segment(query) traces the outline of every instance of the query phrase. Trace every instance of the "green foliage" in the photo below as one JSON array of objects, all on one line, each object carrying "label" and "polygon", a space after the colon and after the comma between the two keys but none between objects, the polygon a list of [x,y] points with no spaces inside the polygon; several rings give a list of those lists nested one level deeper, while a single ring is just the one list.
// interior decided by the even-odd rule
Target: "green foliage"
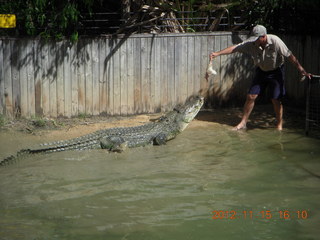
[{"label": "green foliage", "polygon": [[318,28],[317,24],[320,20],[319,10],[320,10],[320,0],[292,0],[288,1],[282,0],[262,0],[258,1],[254,0],[240,0],[241,4],[240,5],[241,9],[244,13],[242,17],[245,19],[247,26],[259,24],[262,24],[266,26],[268,30],[273,31],[282,31],[288,33],[310,34],[310,33],[314,34],[316,29]]},{"label": "green foliage", "polygon": [[[138,11],[144,5],[156,6],[165,12],[174,12],[177,19],[187,32],[207,31],[214,18],[224,17],[225,28],[217,30],[233,30],[250,29],[253,25],[262,24],[266,26],[269,31],[278,31],[305,34],[313,34],[318,33],[318,24],[320,21],[320,0],[292,0],[288,1],[284,0],[140,0],[138,1],[131,1],[131,11]],[[17,15],[17,29],[0,29],[0,35],[36,36],[40,36],[45,39],[54,39],[59,40],[67,37],[74,42],[79,38],[79,33],[81,25],[81,19],[89,16],[93,21],[95,16],[94,12],[118,12],[120,17],[122,11],[121,6],[121,1],[107,0],[67,0],[63,1],[57,0],[2,0],[0,6],[0,13],[13,13]],[[233,21],[233,16],[240,16],[243,26],[236,26]],[[121,24],[121,21],[113,15],[110,22]]]},{"label": "green foliage", "polygon": [[76,31],[72,33],[70,37],[71,42],[74,42],[72,43],[77,42],[78,38],[78,32]]},{"label": "green foliage", "polygon": [[[170,1],[164,1],[172,9],[176,11],[186,11],[189,13],[177,13],[177,17],[181,19],[181,24],[199,24],[203,23],[196,19],[210,15],[212,11],[217,10],[227,9],[227,10],[224,16],[229,18],[228,22],[229,26],[226,30],[238,29],[237,30],[245,29],[249,30],[253,26],[257,24],[265,25],[270,32],[280,32],[300,34],[318,34],[318,24],[320,21],[320,0],[292,0],[288,1],[284,0],[172,0]],[[243,26],[234,26],[232,20],[234,16],[240,16]],[[195,27],[187,27],[185,31],[197,31],[205,30]],[[218,16],[213,14],[213,18]]]},{"label": "green foliage", "polygon": [[78,116],[79,119],[84,119],[88,118],[88,115],[85,113],[79,113]]},{"label": "green foliage", "polygon": [[53,39],[60,40],[65,36],[70,37],[72,41],[76,41],[78,38],[77,28],[81,12],[90,12],[93,5],[102,3],[98,0],[68,0],[64,1],[56,0],[16,0],[14,1],[6,1],[0,5],[0,13],[13,13],[17,15],[17,21],[18,25],[16,34],[20,35],[40,36],[46,39],[55,38]]},{"label": "green foliage", "polygon": [[46,120],[42,118],[37,118],[33,120],[32,123],[35,127],[45,127],[46,125]]}]

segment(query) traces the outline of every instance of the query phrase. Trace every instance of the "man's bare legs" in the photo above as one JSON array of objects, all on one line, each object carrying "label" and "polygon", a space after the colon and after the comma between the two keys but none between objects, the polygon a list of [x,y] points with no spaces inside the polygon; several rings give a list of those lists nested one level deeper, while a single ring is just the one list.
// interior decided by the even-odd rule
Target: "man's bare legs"
[{"label": "man's bare legs", "polygon": [[[258,95],[248,94],[247,97],[244,107],[242,119],[240,123],[234,128],[234,130],[238,130],[245,129],[246,127],[247,122],[252,111],[255,103],[255,101]],[[280,132],[282,130],[283,122],[283,107],[281,101],[280,101],[276,99],[272,99],[273,107],[274,105],[274,109],[276,116],[277,124],[277,128]]]},{"label": "man's bare legs", "polygon": [[255,103],[255,99],[256,99],[258,95],[254,94],[248,94],[244,106],[243,114],[241,122],[235,127],[234,126],[234,130],[236,130],[245,129],[246,127],[247,122],[252,111]]},{"label": "man's bare legs", "polygon": [[273,107],[274,105],[274,109],[276,116],[277,124],[277,128],[280,132],[282,130],[283,120],[283,108],[282,104],[279,100],[275,99],[272,99]]}]

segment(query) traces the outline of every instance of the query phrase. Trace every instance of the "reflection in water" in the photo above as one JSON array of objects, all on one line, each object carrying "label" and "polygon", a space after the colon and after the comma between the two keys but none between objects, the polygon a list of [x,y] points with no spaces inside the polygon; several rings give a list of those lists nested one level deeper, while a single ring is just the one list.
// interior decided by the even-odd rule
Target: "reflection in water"
[{"label": "reflection in water", "polygon": [[[320,216],[319,212],[320,180],[309,173],[320,174],[320,159],[319,141],[306,138],[298,134],[289,132],[279,133],[272,130],[255,130],[239,133],[222,126],[211,125],[207,127],[191,127],[165,146],[131,149],[121,154],[108,153],[103,150],[60,152],[52,154],[30,156],[12,165],[0,169],[0,239],[169,239],[316,239],[319,235],[318,220]],[[235,215],[234,219],[226,216],[226,211],[231,212]],[[303,210],[309,215],[303,220],[301,214]],[[217,215],[215,220],[214,211],[220,211],[225,215]],[[280,215],[280,211],[287,211],[285,217]],[[266,218],[268,210],[271,215]]]}]

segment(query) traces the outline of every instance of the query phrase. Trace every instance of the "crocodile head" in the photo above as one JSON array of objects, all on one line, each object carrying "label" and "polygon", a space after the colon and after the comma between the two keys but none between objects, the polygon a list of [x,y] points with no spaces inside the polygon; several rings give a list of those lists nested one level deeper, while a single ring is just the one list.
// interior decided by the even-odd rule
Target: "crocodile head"
[{"label": "crocodile head", "polygon": [[180,106],[175,109],[177,112],[176,118],[175,120],[179,127],[178,128],[179,132],[182,132],[187,126],[194,118],[197,115],[201,108],[204,102],[204,98],[202,97],[194,97],[190,99],[184,105]]}]

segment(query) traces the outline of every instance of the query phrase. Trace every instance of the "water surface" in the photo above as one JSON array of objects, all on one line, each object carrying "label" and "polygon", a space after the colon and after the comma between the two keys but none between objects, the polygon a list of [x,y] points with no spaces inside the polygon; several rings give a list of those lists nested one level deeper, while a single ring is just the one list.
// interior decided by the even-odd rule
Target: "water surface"
[{"label": "water surface", "polygon": [[[145,240],[156,239],[194,240],[219,239],[280,239],[319,239],[320,200],[320,179],[313,175],[320,175],[320,157],[319,140],[304,137],[301,132],[291,130],[280,133],[272,129],[255,129],[245,132],[230,132],[230,127],[218,124],[209,124],[205,126],[192,125],[175,139],[164,146],[132,149],[120,154],[108,153],[103,150],[75,151],[29,156],[9,166],[0,169],[0,239],[20,240],[40,239],[79,240],[120,239]],[[23,145],[16,136],[1,134],[0,141],[10,141]],[[2,154],[12,151],[1,148]]]}]

